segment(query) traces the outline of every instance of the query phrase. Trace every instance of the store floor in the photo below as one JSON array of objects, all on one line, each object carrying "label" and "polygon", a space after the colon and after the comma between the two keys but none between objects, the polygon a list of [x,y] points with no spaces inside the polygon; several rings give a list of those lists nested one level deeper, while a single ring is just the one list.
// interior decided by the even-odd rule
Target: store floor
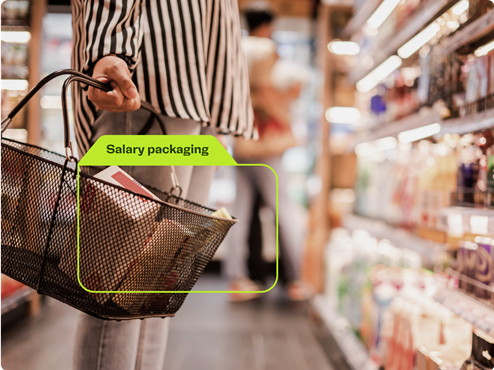
[{"label": "store floor", "polygon": [[[308,317],[308,306],[304,303],[293,303],[285,300],[282,289],[277,287],[257,301],[238,304],[229,303],[225,294],[190,294],[176,317],[172,319],[165,368],[169,370],[332,370],[327,358],[313,333]],[[70,370],[72,366],[72,348],[78,311],[51,299],[46,299],[39,316],[22,320],[2,331],[2,367],[6,370]],[[195,286],[199,290],[220,290],[226,288],[226,283],[216,275],[204,275]]]}]

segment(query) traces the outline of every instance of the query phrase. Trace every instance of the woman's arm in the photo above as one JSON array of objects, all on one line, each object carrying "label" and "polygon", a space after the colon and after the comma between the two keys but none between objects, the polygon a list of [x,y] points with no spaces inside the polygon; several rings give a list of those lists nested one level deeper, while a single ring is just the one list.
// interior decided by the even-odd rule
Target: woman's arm
[{"label": "woman's arm", "polygon": [[137,110],[140,106],[140,99],[136,88],[131,79],[131,74],[139,61],[139,52],[142,42],[143,35],[141,22],[142,6],[142,0],[90,0],[83,2],[84,12],[84,24],[86,32],[86,44],[85,42],[83,72],[105,82],[109,82],[114,90],[106,92],[90,87],[88,91],[88,98],[100,109],[119,112]]}]

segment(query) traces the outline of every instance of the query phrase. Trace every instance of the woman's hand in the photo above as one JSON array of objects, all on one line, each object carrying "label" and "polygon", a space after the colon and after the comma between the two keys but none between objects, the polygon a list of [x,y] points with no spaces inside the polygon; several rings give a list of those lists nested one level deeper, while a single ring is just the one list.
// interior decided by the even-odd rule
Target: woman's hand
[{"label": "woman's hand", "polygon": [[93,78],[105,83],[110,83],[112,90],[108,92],[92,87],[88,88],[88,99],[93,102],[98,109],[113,112],[127,112],[134,111],[140,108],[140,98],[136,88],[132,81],[130,72],[125,61],[116,56],[106,56],[98,61],[95,66],[93,72]]}]

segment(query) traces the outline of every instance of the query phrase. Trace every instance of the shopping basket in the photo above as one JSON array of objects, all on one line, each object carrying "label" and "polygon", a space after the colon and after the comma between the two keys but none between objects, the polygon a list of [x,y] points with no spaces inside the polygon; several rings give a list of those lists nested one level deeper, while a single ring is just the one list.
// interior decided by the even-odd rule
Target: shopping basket
[{"label": "shopping basket", "polygon": [[[2,137],[1,180],[1,272],[35,289],[41,294],[45,294],[96,317],[115,320],[173,316],[181,306],[190,291],[232,226],[236,221],[211,216],[214,210],[181,198],[181,190],[177,184],[169,193],[146,187],[160,200],[135,193],[95,178],[96,169],[81,166],[79,176],[80,197],[79,220],[79,279],[77,273],[77,168],[70,141],[66,91],[71,82],[77,82],[108,90],[105,84],[72,70],[61,70],[48,76],[35,86],[2,122],[2,133],[15,115],[40,88],[55,77],[66,74],[72,75],[64,81],[62,93],[62,107],[64,123],[65,156],[37,147]],[[143,134],[156,119],[166,135],[164,124],[148,103],[143,102],[142,106],[152,112],[151,119],[144,125]],[[159,293],[163,291],[180,293]]]}]

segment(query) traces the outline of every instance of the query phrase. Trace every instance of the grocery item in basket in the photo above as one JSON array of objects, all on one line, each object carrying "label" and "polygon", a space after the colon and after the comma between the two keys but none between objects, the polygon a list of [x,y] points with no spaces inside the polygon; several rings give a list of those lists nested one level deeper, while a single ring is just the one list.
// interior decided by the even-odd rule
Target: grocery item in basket
[{"label": "grocery item in basket", "polygon": [[211,216],[224,218],[228,219],[232,219],[232,217],[228,211],[227,212],[226,208],[223,207],[218,210],[212,213]]},{"label": "grocery item in basket", "polygon": [[[191,252],[193,255],[198,253],[209,245],[216,236],[216,234],[211,230],[217,230],[221,225],[220,221],[212,218],[207,220],[205,224],[201,225],[199,228],[198,235],[194,240],[201,240],[201,243],[194,243],[194,245],[191,245]],[[218,210],[212,213],[211,216],[216,217],[227,219],[233,219],[229,212],[223,207]]]},{"label": "grocery item in basket", "polygon": [[111,166],[106,169],[100,172],[93,177],[110,183],[117,186],[120,186],[135,193],[144,195],[159,201],[161,200],[157,197],[119,167],[117,166]]},{"label": "grocery item in basket", "polygon": [[[169,263],[164,271],[160,275],[156,283],[158,287],[156,290],[163,291],[181,290],[176,287],[183,282],[179,281],[180,277],[180,271],[184,269],[191,268],[195,260],[194,256],[199,253],[210,244],[218,234],[212,231],[216,229],[213,225],[219,220],[211,219],[207,219],[206,223],[199,226],[190,225],[186,228],[194,235],[194,238],[188,238],[185,246],[177,249],[171,263]],[[168,302],[171,298],[171,294],[161,294],[157,295],[149,295],[144,302],[140,309],[143,312],[150,312],[157,310]],[[224,207],[210,214],[211,216],[232,219],[232,217]],[[189,264],[189,268],[188,266],[183,264]]]},{"label": "grocery item in basket", "polygon": [[[178,277],[178,272],[183,261],[188,256],[187,245],[189,241],[193,236],[190,230],[177,222],[172,220],[164,219],[159,224],[157,228],[139,256],[129,267],[124,279],[118,289],[120,291],[152,291],[173,290],[175,284]],[[112,300],[121,307],[129,311],[138,310],[141,306],[142,302],[146,299],[146,294],[135,294],[121,293],[113,296]],[[169,280],[167,286],[163,286],[162,281],[163,275]]]},{"label": "grocery item in basket", "polygon": [[[113,291],[117,289],[124,278],[131,262],[135,261],[141,253],[143,248],[156,229],[156,220],[161,205],[146,198],[121,190],[87,178],[85,186],[81,187],[79,249],[80,247],[80,274],[81,282],[87,289],[99,291]],[[139,194],[154,197],[150,192],[118,167],[110,167],[94,176],[97,178],[115,184]],[[76,279],[77,260],[76,253],[76,248],[62,257],[59,265],[62,271]],[[109,296],[101,293],[93,295],[101,304],[107,301]]]}]

